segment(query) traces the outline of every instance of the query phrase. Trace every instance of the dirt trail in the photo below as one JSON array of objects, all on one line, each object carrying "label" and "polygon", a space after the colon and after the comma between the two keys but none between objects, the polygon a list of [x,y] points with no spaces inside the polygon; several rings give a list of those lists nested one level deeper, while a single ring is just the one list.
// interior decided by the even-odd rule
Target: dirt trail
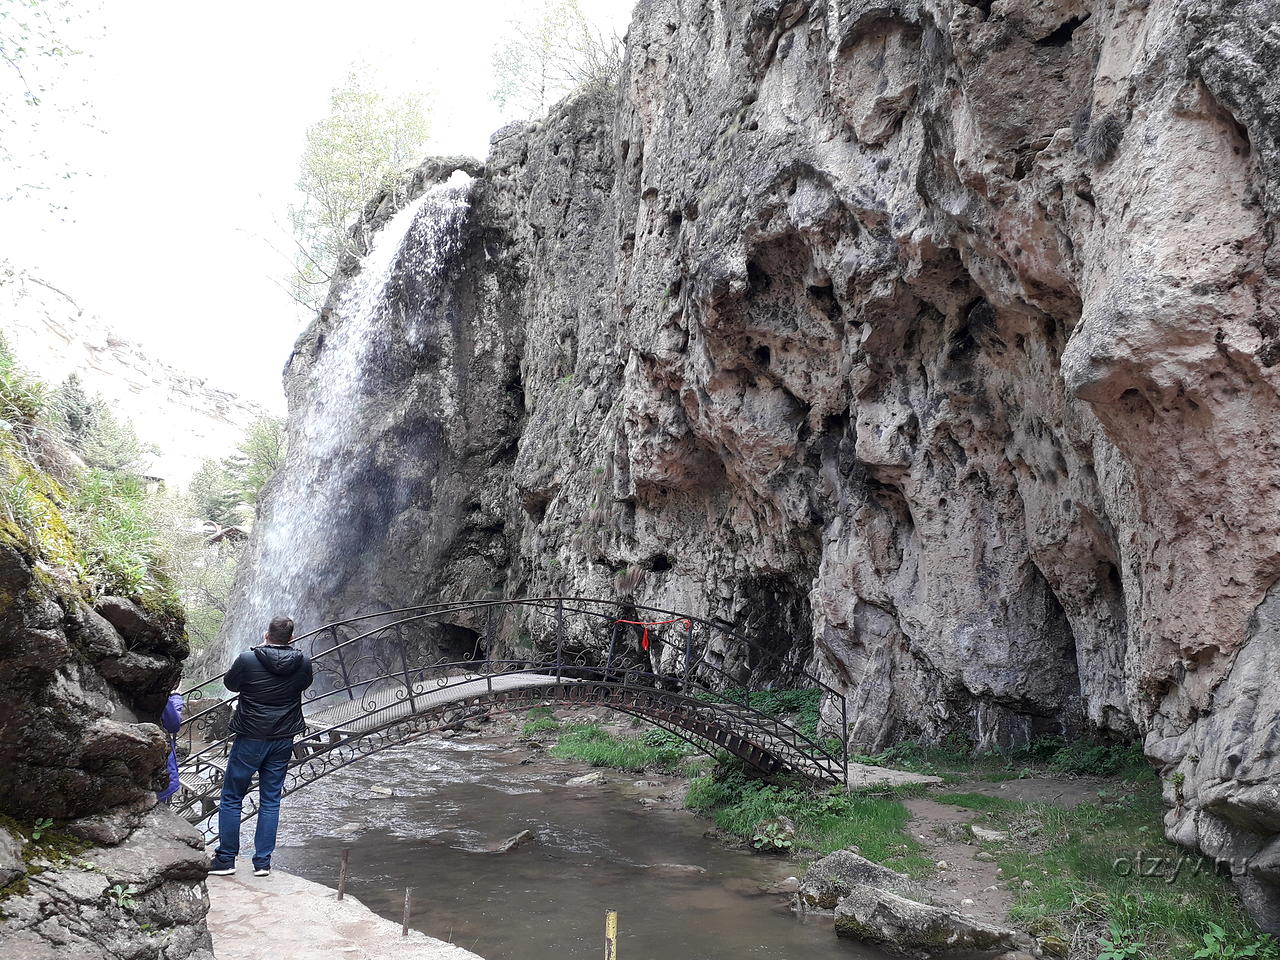
[{"label": "dirt trail", "polygon": [[978,812],[922,798],[904,800],[911,817],[906,829],[924,846],[926,856],[936,864],[945,863],[926,883],[933,892],[968,914],[1000,924],[1004,924],[1012,899],[1010,892],[1002,884],[997,865],[993,861],[978,858],[982,848],[974,844],[967,826],[981,817]]},{"label": "dirt trail", "polygon": [[[946,863],[925,883],[934,894],[971,915],[1000,924],[1005,923],[1013,895],[997,865],[974,840],[968,825],[983,826],[983,814],[979,811],[941,802],[930,798],[916,798],[903,801],[911,816],[906,829],[924,848],[924,854],[936,864]],[[1026,803],[1043,803],[1068,808],[1097,798],[1103,782],[1091,779],[1061,780],[1046,778],[1026,778],[1000,782],[974,782],[955,787],[956,792],[972,793]]]}]

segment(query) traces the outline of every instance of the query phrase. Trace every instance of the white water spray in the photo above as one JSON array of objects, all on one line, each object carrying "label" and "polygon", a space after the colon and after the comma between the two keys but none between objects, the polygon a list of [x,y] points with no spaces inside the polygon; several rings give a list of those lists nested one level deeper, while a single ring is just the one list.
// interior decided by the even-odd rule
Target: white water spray
[{"label": "white water spray", "polygon": [[334,321],[310,372],[301,408],[290,412],[301,429],[292,430],[287,460],[258,535],[250,590],[227,626],[238,634],[227,638],[229,652],[254,644],[262,627],[274,614],[287,613],[304,625],[316,626],[318,612],[313,608],[339,588],[360,559],[350,551],[350,530],[343,525],[362,523],[363,517],[352,517],[352,500],[376,473],[370,462],[377,454],[366,442],[371,417],[378,416],[380,390],[389,377],[383,363],[400,340],[417,340],[421,324],[430,324],[447,266],[460,248],[473,180],[464,171],[456,171],[447,182],[435,186],[394,215],[377,234],[357,276],[348,283],[339,300]]}]

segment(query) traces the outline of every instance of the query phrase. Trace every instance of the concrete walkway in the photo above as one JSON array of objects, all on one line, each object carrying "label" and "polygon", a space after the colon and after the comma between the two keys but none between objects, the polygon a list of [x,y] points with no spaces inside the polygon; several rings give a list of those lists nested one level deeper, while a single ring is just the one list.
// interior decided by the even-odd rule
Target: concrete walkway
[{"label": "concrete walkway", "polygon": [[266,956],[300,960],[482,960],[470,951],[411,930],[407,939],[400,936],[400,926],[377,915],[349,895],[338,903],[335,890],[276,870],[268,878],[254,878],[248,865],[243,863],[235,876],[207,878],[211,904],[208,919],[216,960],[259,960]]}]

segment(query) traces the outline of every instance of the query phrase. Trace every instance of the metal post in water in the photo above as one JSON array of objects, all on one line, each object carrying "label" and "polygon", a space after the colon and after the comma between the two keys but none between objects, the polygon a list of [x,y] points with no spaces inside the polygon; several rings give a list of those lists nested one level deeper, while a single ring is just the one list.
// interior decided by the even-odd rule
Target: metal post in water
[{"label": "metal post in water", "polygon": [[344,900],[348,876],[350,852],[350,848],[343,848],[341,855],[340,873],[337,896],[337,900],[340,901]]},{"label": "metal post in water", "polygon": [[405,892],[402,925],[402,937],[408,937],[411,906],[411,887],[406,887]]},{"label": "metal post in water", "polygon": [[609,910],[606,914],[606,923],[605,960],[617,960],[617,912],[613,910]]}]

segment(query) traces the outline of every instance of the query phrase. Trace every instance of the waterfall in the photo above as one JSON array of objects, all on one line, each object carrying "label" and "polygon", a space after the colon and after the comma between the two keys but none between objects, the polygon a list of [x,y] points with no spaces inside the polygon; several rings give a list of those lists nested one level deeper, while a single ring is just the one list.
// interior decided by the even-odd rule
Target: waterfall
[{"label": "waterfall", "polygon": [[459,170],[446,182],[432,187],[393,216],[377,234],[356,275],[339,295],[333,320],[291,414],[290,450],[257,531],[249,584],[224,628],[223,644],[229,654],[255,643],[272,615],[292,615],[302,629],[315,627],[337,607],[337,594],[361,564],[361,538],[378,534],[367,503],[396,493],[375,488],[382,483],[376,461],[400,454],[373,440],[395,411],[385,409],[396,383],[390,360],[395,350],[426,337],[441,323],[435,311],[447,280],[446,270],[461,246],[473,180]]}]

